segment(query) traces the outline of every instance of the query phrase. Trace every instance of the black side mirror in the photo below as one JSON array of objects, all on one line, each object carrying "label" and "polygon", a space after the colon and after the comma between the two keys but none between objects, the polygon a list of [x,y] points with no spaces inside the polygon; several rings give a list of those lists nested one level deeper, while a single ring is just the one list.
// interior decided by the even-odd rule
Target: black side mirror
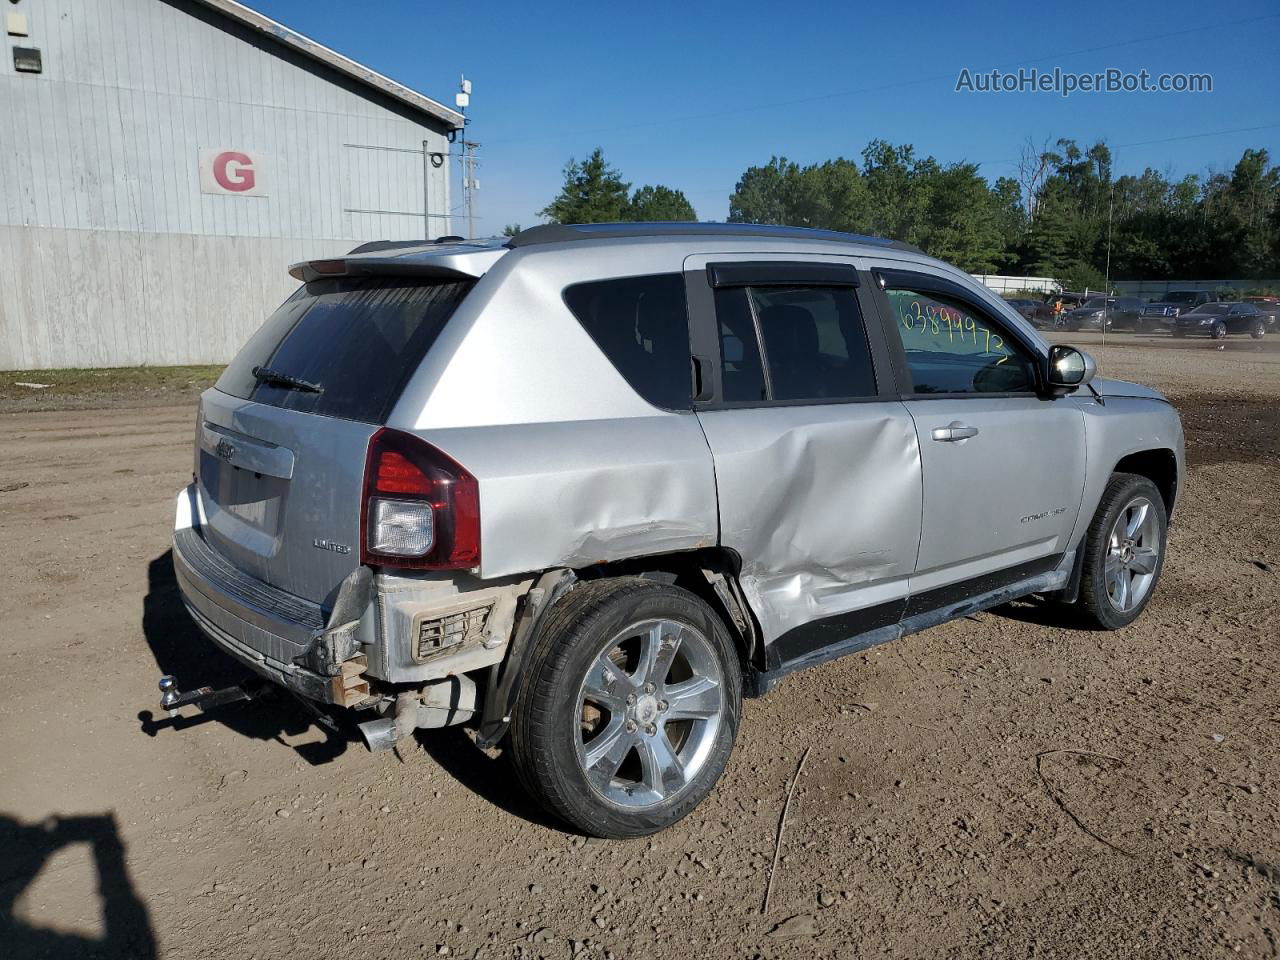
[{"label": "black side mirror", "polygon": [[1044,376],[1044,381],[1051,393],[1056,394],[1068,393],[1090,382],[1096,374],[1096,362],[1089,354],[1074,347],[1066,345],[1055,345],[1050,348],[1046,361]]}]

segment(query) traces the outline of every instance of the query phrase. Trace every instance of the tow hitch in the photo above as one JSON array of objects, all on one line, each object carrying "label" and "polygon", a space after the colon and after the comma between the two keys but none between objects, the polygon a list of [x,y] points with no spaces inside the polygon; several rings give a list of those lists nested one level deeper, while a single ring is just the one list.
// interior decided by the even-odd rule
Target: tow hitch
[{"label": "tow hitch", "polygon": [[202,711],[224,704],[253,699],[261,694],[262,690],[247,690],[239,684],[217,690],[206,685],[185,693],[178,690],[176,677],[170,674],[160,677],[161,706],[169,717],[176,717],[181,707],[192,705],[198,706]]},{"label": "tow hitch", "polygon": [[181,707],[194,706],[205,712],[222,705],[244,701],[264,701],[272,699],[280,692],[286,693],[310,715],[311,719],[331,734],[341,736],[340,727],[334,719],[305,698],[288,689],[266,682],[257,685],[243,686],[238,684],[216,690],[208,686],[203,686],[185,693],[178,689],[176,676],[165,675],[160,678],[161,705],[169,718],[178,718]]}]

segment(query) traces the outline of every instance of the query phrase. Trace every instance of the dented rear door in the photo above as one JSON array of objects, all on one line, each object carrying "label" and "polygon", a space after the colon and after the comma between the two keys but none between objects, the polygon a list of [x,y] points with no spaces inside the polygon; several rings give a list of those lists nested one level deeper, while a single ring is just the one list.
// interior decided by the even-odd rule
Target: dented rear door
[{"label": "dented rear door", "polygon": [[765,632],[767,667],[821,655],[824,648],[877,628],[893,628],[901,618],[920,540],[922,495],[921,461],[913,420],[894,392],[879,325],[862,320],[867,314],[851,259],[810,256],[739,255],[689,257],[685,274],[695,319],[696,356],[708,388],[697,412],[714,458],[722,542],[742,557],[741,581]]}]

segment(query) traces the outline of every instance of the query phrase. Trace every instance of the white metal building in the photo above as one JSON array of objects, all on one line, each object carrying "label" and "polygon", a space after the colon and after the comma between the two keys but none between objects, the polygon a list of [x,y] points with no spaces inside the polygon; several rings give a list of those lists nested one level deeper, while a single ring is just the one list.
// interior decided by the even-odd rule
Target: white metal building
[{"label": "white metal building", "polygon": [[230,0],[4,0],[5,47],[0,60],[0,369],[224,362],[296,284],[285,272],[291,262],[341,252],[370,239],[409,239],[450,233],[449,142],[464,116]]}]

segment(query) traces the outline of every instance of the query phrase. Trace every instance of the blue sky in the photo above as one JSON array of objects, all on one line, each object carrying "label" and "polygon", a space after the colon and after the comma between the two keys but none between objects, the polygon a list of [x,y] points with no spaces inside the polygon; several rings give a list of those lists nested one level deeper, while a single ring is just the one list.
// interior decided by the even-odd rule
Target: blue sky
[{"label": "blue sky", "polygon": [[[263,13],[450,106],[461,72],[474,82],[468,137],[481,143],[477,234],[496,234],[508,222],[531,226],[559,187],[564,162],[599,147],[633,186],[661,183],[684,190],[702,219],[724,219],[735,182],[745,169],[779,154],[803,163],[859,154],[871,138],[914,144],[918,154],[976,162],[989,179],[1012,174],[1024,140],[1071,137],[1084,144],[1102,138],[1112,143],[1117,173],[1139,172],[1148,166],[1174,175],[1230,169],[1246,146],[1265,147],[1280,160],[1280,9],[1270,0],[1213,6],[1176,0],[1156,3],[992,4],[980,12],[957,3],[736,3],[558,4],[480,0],[447,4],[405,0],[352,4],[347,0],[248,0]],[[1016,71],[1019,66],[1089,72],[1109,69],[1211,73],[1213,93],[1173,93],[956,93],[960,69]]]}]

